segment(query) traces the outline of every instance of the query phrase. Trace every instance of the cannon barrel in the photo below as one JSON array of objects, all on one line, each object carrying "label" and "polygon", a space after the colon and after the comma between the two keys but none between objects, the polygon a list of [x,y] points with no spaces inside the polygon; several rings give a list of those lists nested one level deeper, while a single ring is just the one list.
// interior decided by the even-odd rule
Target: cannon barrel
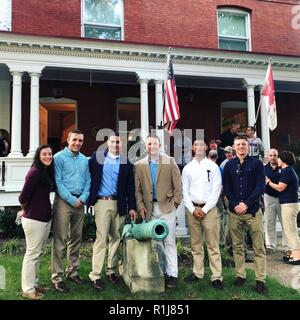
[{"label": "cannon barrel", "polygon": [[151,239],[159,241],[163,240],[167,237],[169,233],[169,229],[168,226],[165,221],[158,219],[154,219],[156,220],[146,221],[141,222],[143,223],[137,224],[133,223],[124,225],[123,234],[126,238],[131,237],[137,240],[144,241],[142,240],[147,240]]}]

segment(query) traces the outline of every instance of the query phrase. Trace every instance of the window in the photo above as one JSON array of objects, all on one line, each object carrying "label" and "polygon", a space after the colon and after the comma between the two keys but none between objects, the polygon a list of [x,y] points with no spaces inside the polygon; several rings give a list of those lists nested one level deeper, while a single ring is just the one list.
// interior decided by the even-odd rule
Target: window
[{"label": "window", "polygon": [[123,0],[83,0],[83,28],[82,33],[84,37],[91,38],[103,39],[120,40],[123,38],[122,32],[123,16]]},{"label": "window", "polygon": [[249,51],[251,50],[250,33],[250,17],[249,13],[240,10],[232,9],[219,9],[218,12],[218,30],[219,44],[219,48],[223,49],[232,50]]},{"label": "window", "polygon": [[12,0],[1,0],[0,3],[0,30],[9,31],[11,31],[11,16]]}]

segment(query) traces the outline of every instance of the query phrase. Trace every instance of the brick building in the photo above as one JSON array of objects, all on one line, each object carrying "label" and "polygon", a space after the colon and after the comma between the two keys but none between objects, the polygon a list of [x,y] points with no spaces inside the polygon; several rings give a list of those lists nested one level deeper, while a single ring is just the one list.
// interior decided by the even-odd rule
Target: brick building
[{"label": "brick building", "polygon": [[266,125],[266,112],[258,116],[258,133],[267,148],[271,146],[282,148],[288,143],[300,140],[298,125],[300,113],[300,3],[295,0],[177,0],[171,1],[145,0],[66,0],[40,1],[0,0],[0,127],[9,130],[11,141],[11,151],[8,157],[2,159],[0,193],[0,205],[17,205],[17,196],[32,160],[32,155],[39,143],[48,142],[60,149],[66,138],[66,132],[74,126],[84,131],[86,139],[83,152],[88,155],[98,146],[94,133],[100,128],[118,129],[118,120],[128,120],[129,129],[140,127],[145,130],[160,123],[163,103],[162,95],[168,48],[172,47],[174,67],[181,117],[178,128],[204,129],[207,137],[217,138],[231,120],[237,120],[244,126],[254,124],[259,98],[260,87],[263,83],[269,58],[272,58],[278,116],[278,127],[271,134]]}]

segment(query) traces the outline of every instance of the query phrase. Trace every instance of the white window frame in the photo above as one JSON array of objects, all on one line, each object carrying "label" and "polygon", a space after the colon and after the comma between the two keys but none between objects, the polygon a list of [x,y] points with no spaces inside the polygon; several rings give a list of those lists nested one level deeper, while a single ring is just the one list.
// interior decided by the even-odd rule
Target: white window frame
[{"label": "white window frame", "polygon": [[[0,0],[0,30],[3,31],[12,31],[12,0]],[[4,29],[4,25],[6,25],[9,27],[5,28]],[[8,12],[6,11],[7,9],[8,11]]]},{"label": "white window frame", "polygon": [[[225,39],[232,40],[238,39],[241,40],[246,40],[246,52],[251,51],[252,51],[251,36],[251,31],[250,14],[249,12],[242,10],[230,8],[221,8],[217,10],[217,19],[218,39],[218,46],[220,49],[224,49],[219,47],[219,40],[222,39],[227,40]],[[225,36],[221,35],[220,36],[219,23],[219,13],[232,13],[232,14],[241,16],[245,17],[246,33],[248,37]]]},{"label": "white window frame", "polygon": [[[120,39],[111,39],[109,40],[122,41],[124,40],[124,0],[120,0],[121,2],[121,15],[120,19],[121,37]],[[85,25],[84,20],[84,16],[85,0],[81,0],[81,37],[85,38],[85,31],[84,29]],[[116,25],[102,24],[95,23],[91,24],[86,24],[89,25],[93,26],[110,27],[116,27]],[[99,39],[101,40],[105,40],[106,39]],[[94,39],[98,39],[99,41],[98,37]]]}]

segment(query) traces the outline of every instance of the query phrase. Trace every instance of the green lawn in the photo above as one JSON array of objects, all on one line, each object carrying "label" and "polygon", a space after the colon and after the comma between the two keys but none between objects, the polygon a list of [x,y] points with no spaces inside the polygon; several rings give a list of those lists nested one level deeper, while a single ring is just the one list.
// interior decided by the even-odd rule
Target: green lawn
[{"label": "green lawn", "polygon": [[[139,293],[131,294],[128,288],[123,282],[116,286],[104,280],[105,286],[104,291],[100,292],[95,291],[90,285],[88,275],[91,268],[91,260],[87,258],[81,259],[80,275],[86,280],[86,284],[79,286],[73,284],[69,284],[71,291],[67,294],[56,293],[52,290],[45,296],[45,300],[245,300],[300,300],[300,294],[295,290],[291,288],[286,288],[274,279],[268,278],[266,283],[269,290],[268,294],[264,296],[259,294],[254,291],[255,280],[253,271],[247,269],[247,282],[243,288],[235,288],[232,283],[235,277],[233,268],[227,267],[223,269],[225,287],[223,291],[217,291],[211,286],[210,279],[210,271],[207,267],[205,279],[196,283],[187,285],[182,279],[191,272],[190,267],[180,267],[178,288],[174,289],[167,289],[165,293],[158,294],[148,293]],[[6,273],[6,289],[0,289],[0,300],[19,300],[23,298],[20,295],[20,276],[23,256],[0,255],[0,266],[4,266]],[[40,284],[51,286],[50,277],[50,256],[46,255],[41,258],[40,280]]]}]

